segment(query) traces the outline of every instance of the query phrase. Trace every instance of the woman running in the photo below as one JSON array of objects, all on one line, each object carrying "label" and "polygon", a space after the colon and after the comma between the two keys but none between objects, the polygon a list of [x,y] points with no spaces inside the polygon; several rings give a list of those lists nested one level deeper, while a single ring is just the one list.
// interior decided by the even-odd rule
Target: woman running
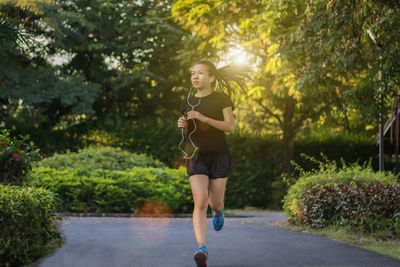
[{"label": "woman running", "polygon": [[186,166],[194,201],[193,220],[194,232],[198,247],[195,251],[194,259],[198,267],[206,267],[208,254],[206,247],[207,209],[209,204],[213,218],[212,222],[215,230],[220,231],[224,224],[224,196],[228,175],[234,169],[234,163],[229,151],[224,132],[233,133],[235,128],[233,113],[234,106],[229,95],[235,93],[232,81],[243,90],[247,89],[244,80],[248,77],[249,67],[230,65],[217,69],[213,63],[207,60],[201,60],[194,64],[191,71],[191,80],[192,86],[197,92],[193,95],[189,94],[182,102],[181,111],[182,115],[178,120],[178,126],[189,138],[193,145],[192,149],[186,149]]}]

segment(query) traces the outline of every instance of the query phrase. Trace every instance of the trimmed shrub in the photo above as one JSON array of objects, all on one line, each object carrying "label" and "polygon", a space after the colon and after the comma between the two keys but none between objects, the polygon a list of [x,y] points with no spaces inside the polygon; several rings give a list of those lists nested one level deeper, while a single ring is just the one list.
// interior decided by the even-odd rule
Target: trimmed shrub
[{"label": "trimmed shrub", "polygon": [[329,224],[349,225],[353,228],[367,233],[385,231],[391,231],[390,235],[395,235],[400,237],[400,184],[394,185],[376,182],[369,185],[361,186],[350,186],[346,184],[332,185],[312,189],[304,194],[303,205],[303,216],[298,219],[304,224],[319,228],[324,227]]},{"label": "trimmed shrub", "polygon": [[322,153],[326,158],[337,163],[338,166],[343,166],[343,163],[353,163],[358,162],[361,164],[370,162],[373,169],[378,170],[379,164],[377,154],[377,145],[373,142],[374,140],[361,135],[353,135],[343,132],[335,134],[324,135],[318,137],[312,136],[308,138],[300,138],[295,141],[294,152],[294,156],[293,160],[305,170],[312,170],[318,168],[319,164],[318,162],[308,160],[301,155],[305,154],[318,159]]},{"label": "trimmed shrub", "polygon": [[133,167],[166,167],[163,163],[144,154],[138,154],[125,151],[120,148],[101,146],[91,146],[87,148],[81,149],[77,152],[68,152],[64,154],[55,154],[51,157],[44,159],[38,163],[38,166],[52,168],[60,170],[69,169],[78,169],[82,168],[93,169],[99,169],[122,170],[129,169]]},{"label": "trimmed shrub", "polygon": [[[291,173],[289,178],[281,175],[282,151],[283,144],[281,139],[270,136],[262,136],[240,135],[227,135],[227,140],[237,168],[231,175],[228,180],[226,195],[226,206],[232,208],[242,208],[248,205],[263,208],[282,209],[282,201],[287,192],[287,185],[284,179],[297,179],[299,175],[297,172]],[[338,166],[342,166],[342,162],[336,159],[343,158],[345,163],[351,163],[358,162],[362,163],[367,162],[373,157],[376,152],[376,145],[372,144],[373,140],[360,136],[351,136],[340,133],[333,135],[299,139],[295,141],[294,155],[294,159],[304,170],[311,170],[318,167],[318,162],[306,160],[301,156],[302,152],[313,157],[319,157],[322,152],[330,160],[337,161]],[[373,167],[377,166],[377,160],[374,159],[371,163]]]},{"label": "trimmed shrub", "polygon": [[[182,136],[176,125],[176,120],[145,118],[128,123],[126,119],[112,116],[102,122],[95,121],[91,124],[81,124],[68,129],[72,132],[55,131],[51,132],[51,137],[40,132],[30,134],[36,136],[35,142],[40,142],[41,151],[48,154],[68,148],[74,151],[79,147],[91,144],[100,144],[106,146],[121,147],[125,150],[137,153],[145,153],[161,161],[169,167],[178,167],[184,164],[181,153],[177,146]],[[282,140],[268,135],[259,136],[248,134],[227,135],[227,141],[235,161],[237,169],[232,173],[228,183],[226,194],[226,206],[232,208],[242,208],[246,206],[280,209],[282,208],[282,200],[288,189],[281,176],[282,148]],[[350,135],[346,135],[341,130],[337,133],[314,136],[300,137],[295,141],[294,160],[307,170],[314,168],[314,163],[301,160],[300,153],[304,152],[317,158],[322,151],[331,161],[343,157],[347,163],[356,162],[365,162],[373,158],[372,166],[377,169],[378,163],[376,155],[377,148],[372,139]],[[55,167],[55,165],[41,165],[45,167]],[[385,162],[385,166],[390,167],[389,163]],[[310,133],[315,133],[314,128]]]},{"label": "trimmed shrub", "polygon": [[140,213],[143,205],[148,201],[160,199],[174,212],[187,212],[192,210],[193,204],[192,196],[185,169],[153,168],[152,167],[142,168],[137,167],[125,170],[79,169],[59,170],[48,168],[40,167],[32,170],[30,174],[30,181],[33,186],[42,186],[47,188],[57,194],[60,200],[57,204],[58,211],[85,212],[125,212]]},{"label": "trimmed shrub", "polygon": [[20,136],[20,138],[12,138],[8,130],[4,129],[0,131],[0,183],[4,184],[21,185],[25,184],[25,177],[27,172],[31,169],[33,161],[37,160],[39,155],[38,149],[34,145],[32,142],[28,142],[29,136]]},{"label": "trimmed shrub", "polygon": [[176,121],[177,117],[171,120],[171,116],[163,116],[159,117],[151,116],[141,118],[130,122],[125,118],[118,116],[111,115],[105,117],[102,122],[96,122],[90,127],[91,129],[87,134],[83,136],[82,142],[88,144],[98,144],[116,147],[122,147],[126,150],[133,152],[151,155],[172,167],[176,156],[180,154],[177,144],[179,143],[180,137],[180,132],[176,125]]},{"label": "trimmed shrub", "polygon": [[355,229],[368,232],[383,231],[389,231],[393,234],[400,236],[399,218],[400,206],[400,184],[396,181],[396,177],[392,173],[374,172],[370,166],[361,166],[354,164],[350,166],[345,165],[340,170],[334,162],[329,162],[325,164],[320,162],[320,166],[319,170],[306,172],[302,171],[299,180],[289,188],[288,192],[284,199],[284,209],[290,220],[300,224],[304,224],[320,228],[332,224],[349,225]]},{"label": "trimmed shrub", "polygon": [[[263,208],[282,209],[282,201],[287,192],[287,186],[284,180],[286,176],[281,176],[282,152],[283,143],[281,139],[270,136],[262,136],[240,135],[227,135],[227,140],[237,168],[228,180],[226,196],[226,206],[233,208],[242,208],[248,205]],[[332,135],[315,138],[306,138],[295,140],[294,159],[304,170],[311,170],[317,167],[319,163],[307,160],[301,157],[302,152],[314,157],[318,157],[322,152],[328,159],[336,161],[342,157],[346,163],[357,162],[367,162],[374,154],[376,150],[376,146],[367,138],[363,137],[349,136],[340,133],[337,135]],[[290,177],[298,178],[298,173],[292,173]],[[375,166],[377,162],[373,161],[371,165]],[[336,163],[341,166],[342,162],[339,161]]]},{"label": "trimmed shrub", "polygon": [[1,266],[18,266],[29,263],[44,255],[49,245],[54,241],[61,241],[61,234],[54,223],[54,219],[62,220],[61,217],[55,217],[55,201],[53,193],[41,188],[37,188],[10,186],[0,185],[0,258]]}]

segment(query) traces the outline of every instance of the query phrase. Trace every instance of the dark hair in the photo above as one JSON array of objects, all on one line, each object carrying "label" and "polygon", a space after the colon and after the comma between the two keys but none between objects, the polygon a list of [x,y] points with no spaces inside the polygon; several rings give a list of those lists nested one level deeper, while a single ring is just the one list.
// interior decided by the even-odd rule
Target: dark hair
[{"label": "dark hair", "polygon": [[250,79],[249,72],[250,74],[251,70],[248,66],[244,65],[234,64],[229,64],[223,67],[217,69],[215,65],[209,60],[204,59],[198,61],[194,63],[194,65],[201,64],[206,65],[210,75],[214,76],[216,78],[212,84],[212,87],[218,89],[216,90],[222,91],[226,90],[229,95],[236,94],[234,86],[233,88],[233,83],[236,83],[245,94],[247,94],[247,87],[245,81],[246,79]]}]

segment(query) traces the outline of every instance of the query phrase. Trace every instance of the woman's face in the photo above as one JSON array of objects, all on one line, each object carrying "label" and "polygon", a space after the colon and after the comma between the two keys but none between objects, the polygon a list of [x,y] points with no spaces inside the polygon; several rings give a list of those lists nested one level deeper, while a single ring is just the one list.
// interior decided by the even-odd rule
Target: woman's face
[{"label": "woman's face", "polygon": [[215,77],[209,75],[208,67],[206,65],[202,64],[197,64],[193,66],[191,73],[191,80],[193,87],[200,90],[206,88],[211,87],[212,82],[214,81]]}]

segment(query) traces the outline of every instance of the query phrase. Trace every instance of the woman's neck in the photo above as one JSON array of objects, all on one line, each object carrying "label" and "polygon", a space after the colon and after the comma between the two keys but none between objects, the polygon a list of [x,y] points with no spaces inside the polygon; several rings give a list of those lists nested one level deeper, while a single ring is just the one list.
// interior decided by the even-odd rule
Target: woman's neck
[{"label": "woman's neck", "polygon": [[195,95],[197,97],[204,97],[211,94],[213,92],[212,88],[205,88],[203,89],[197,89],[197,91]]}]

